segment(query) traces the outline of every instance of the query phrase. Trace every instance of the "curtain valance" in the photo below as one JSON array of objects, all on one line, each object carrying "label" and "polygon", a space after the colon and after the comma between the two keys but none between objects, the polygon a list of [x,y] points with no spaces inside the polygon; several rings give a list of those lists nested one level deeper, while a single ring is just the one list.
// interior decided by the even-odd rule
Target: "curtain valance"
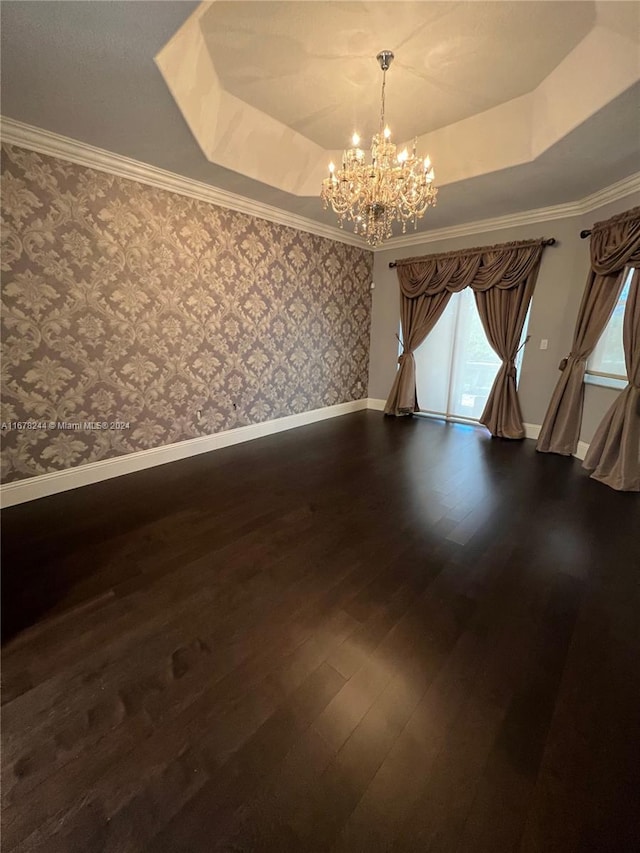
[{"label": "curtain valance", "polygon": [[437,254],[416,258],[410,258],[397,261],[397,270],[401,293],[410,300],[422,296],[433,296],[443,291],[458,292],[468,286],[478,293],[494,287],[501,289],[510,289],[519,285],[528,278],[539,263],[544,246],[543,237],[535,240],[520,241]]},{"label": "curtain valance", "polygon": [[502,362],[480,419],[494,435],[509,438],[524,438],[524,429],[517,396],[515,360],[521,334],[535,284],[542,254],[546,241],[541,238],[403,260],[396,263],[401,295],[401,323],[403,334],[403,352],[399,359],[399,366],[384,412],[396,415],[408,414],[419,410],[416,394],[415,363],[414,352],[427,336],[443,313],[452,294],[470,286],[473,290],[478,311],[487,338]]},{"label": "curtain valance", "polygon": [[640,207],[636,207],[608,220],[597,223],[593,226],[590,242],[591,265],[594,272],[603,275],[610,275],[618,272],[628,265],[637,266],[640,262]]}]

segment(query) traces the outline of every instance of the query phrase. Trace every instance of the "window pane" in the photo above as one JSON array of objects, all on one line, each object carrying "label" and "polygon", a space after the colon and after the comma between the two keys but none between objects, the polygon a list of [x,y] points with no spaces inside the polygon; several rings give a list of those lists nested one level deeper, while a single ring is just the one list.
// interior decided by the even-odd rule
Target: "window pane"
[{"label": "window pane", "polygon": [[588,361],[588,370],[615,375],[626,379],[626,369],[623,346],[623,320],[632,277],[632,270],[630,269],[627,275],[622,291],[611,318]]}]

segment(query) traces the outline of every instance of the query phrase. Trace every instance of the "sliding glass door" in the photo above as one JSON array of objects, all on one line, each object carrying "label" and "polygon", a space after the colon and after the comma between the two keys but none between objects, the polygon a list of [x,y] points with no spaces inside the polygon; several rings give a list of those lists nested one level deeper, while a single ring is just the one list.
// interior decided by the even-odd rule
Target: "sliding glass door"
[{"label": "sliding glass door", "polygon": [[[479,317],[472,289],[466,288],[459,293],[453,294],[445,311],[433,330],[423,343],[415,352],[418,405],[422,411],[447,417],[477,420],[482,413],[501,361],[488,342]],[[518,368],[522,349],[516,363]],[[527,321],[522,334],[526,334]]]}]

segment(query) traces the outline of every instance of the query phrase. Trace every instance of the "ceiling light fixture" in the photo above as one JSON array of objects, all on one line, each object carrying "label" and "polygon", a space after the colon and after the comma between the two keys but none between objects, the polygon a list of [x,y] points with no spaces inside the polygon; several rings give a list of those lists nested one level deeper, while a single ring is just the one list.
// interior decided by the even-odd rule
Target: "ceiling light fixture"
[{"label": "ceiling light fixture", "polygon": [[371,246],[378,246],[386,239],[392,236],[392,226],[395,221],[402,222],[402,232],[406,233],[406,222],[413,220],[415,229],[428,208],[436,203],[437,190],[434,185],[434,171],[429,157],[422,159],[416,155],[417,137],[414,141],[411,154],[405,147],[399,154],[395,144],[391,142],[391,131],[385,124],[385,96],[386,72],[395,56],[390,50],[383,50],[376,57],[383,73],[379,132],[373,136],[371,146],[371,163],[366,163],[364,150],[359,147],[360,139],[357,133],[352,134],[352,147],[343,152],[341,167],[337,171],[333,163],[329,163],[329,176],[322,181],[321,196],[325,210],[330,205],[339,218],[341,228],[346,220],[354,223],[354,233],[363,235]]}]

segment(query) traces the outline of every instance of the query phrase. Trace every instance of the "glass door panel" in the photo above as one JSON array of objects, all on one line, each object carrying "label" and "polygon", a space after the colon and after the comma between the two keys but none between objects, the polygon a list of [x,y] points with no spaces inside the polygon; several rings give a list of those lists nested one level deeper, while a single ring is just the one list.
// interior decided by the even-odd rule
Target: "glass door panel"
[{"label": "glass door panel", "polygon": [[443,314],[430,334],[414,354],[416,362],[416,381],[418,404],[421,410],[441,414],[447,411],[448,404],[450,373],[455,335],[455,327],[457,320],[456,293],[451,298]]},{"label": "glass door panel", "polygon": [[458,320],[454,345],[454,354],[451,373],[449,403],[447,414],[472,419],[478,419],[482,413],[501,361],[488,342],[480,320],[472,290],[466,287],[458,296]]},{"label": "glass door panel", "polygon": [[[477,420],[482,413],[501,362],[486,338],[477,309],[473,292],[469,287],[459,293],[453,294],[442,316],[429,336],[415,352],[418,405],[422,411],[447,417]],[[522,354],[520,350],[516,364],[519,369]]]}]

